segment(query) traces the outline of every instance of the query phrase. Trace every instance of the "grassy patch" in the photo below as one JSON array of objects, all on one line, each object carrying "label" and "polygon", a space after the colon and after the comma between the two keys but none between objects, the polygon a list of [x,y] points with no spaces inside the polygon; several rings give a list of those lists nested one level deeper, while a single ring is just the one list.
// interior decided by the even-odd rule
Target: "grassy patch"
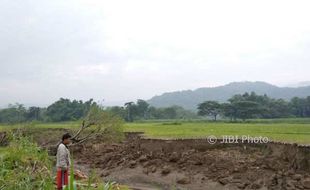
[{"label": "grassy patch", "polygon": [[37,122],[30,123],[26,123],[10,125],[6,124],[0,124],[0,131],[4,131],[12,129],[21,128],[29,128],[36,127],[34,128],[52,129],[57,129],[61,128],[72,129],[77,129],[80,127],[81,123],[82,122],[64,122],[46,123],[35,123]]},{"label": "grassy patch", "polygon": [[[133,123],[125,123],[125,131],[132,132],[144,132],[146,136],[153,138],[205,138],[210,135],[214,135],[220,138],[224,135],[236,135],[240,136],[245,135],[256,137],[260,136],[267,137],[271,140],[275,141],[295,143],[306,144],[310,144],[310,118],[291,118],[285,119],[261,119],[249,120],[245,122],[235,123],[230,123],[225,121],[215,122],[217,123],[211,121],[205,122],[201,120],[193,121],[173,120],[155,121],[151,122],[149,121]],[[29,128],[40,129],[64,129],[75,130],[79,128],[81,122],[63,122],[61,123],[43,123],[27,124]],[[0,125],[0,131],[19,127],[24,125]],[[56,136],[60,138],[62,132],[60,131],[58,135],[55,131],[49,131],[56,134],[50,134],[50,136]]]},{"label": "grassy patch", "polygon": [[5,148],[1,148],[0,165],[0,189],[15,190],[21,190],[44,189],[54,189],[53,182],[51,172],[51,162],[46,151],[41,150],[37,145],[31,142],[28,138],[22,137],[13,137],[11,142],[9,146]]},{"label": "grassy patch", "polygon": [[[50,190],[54,190],[55,188],[52,169],[53,167],[51,158],[48,155],[46,151],[40,148],[28,137],[12,135],[9,146],[5,147],[0,147],[0,189],[13,190],[31,190],[35,189]],[[78,190],[118,190],[129,190],[126,186],[122,186],[117,184],[106,184],[98,177],[97,185],[99,184],[98,188],[90,187],[79,187]],[[72,181],[73,177],[69,177]]]},{"label": "grassy patch", "polygon": [[181,125],[180,124],[174,125],[170,124],[168,125],[164,125],[161,123],[133,123],[125,125],[125,131],[132,132],[144,132],[146,136],[154,138],[172,138],[170,139],[179,138],[205,138],[210,135],[216,136],[220,138],[224,135],[234,135],[238,136],[247,135],[251,136],[256,137],[260,136],[267,137],[271,140],[276,141],[296,143],[306,144],[310,144],[310,124],[301,124],[279,123],[190,123],[186,122]]}]

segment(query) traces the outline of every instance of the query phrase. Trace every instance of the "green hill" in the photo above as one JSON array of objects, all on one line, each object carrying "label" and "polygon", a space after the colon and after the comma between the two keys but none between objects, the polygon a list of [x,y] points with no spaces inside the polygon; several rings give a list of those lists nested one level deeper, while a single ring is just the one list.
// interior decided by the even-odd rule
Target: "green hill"
[{"label": "green hill", "polygon": [[174,105],[178,105],[184,107],[184,108],[193,110],[196,109],[197,104],[207,100],[214,100],[222,102],[226,101],[231,97],[236,94],[241,94],[247,92],[254,92],[260,95],[266,94],[273,98],[280,98],[288,100],[295,96],[300,97],[305,97],[310,96],[310,86],[293,88],[294,87],[279,87],[263,82],[234,82],[223,86],[213,87],[200,88],[195,90],[188,90],[180,91],[165,93],[159,96],[155,96],[148,101],[152,106],[159,107],[165,107]]}]

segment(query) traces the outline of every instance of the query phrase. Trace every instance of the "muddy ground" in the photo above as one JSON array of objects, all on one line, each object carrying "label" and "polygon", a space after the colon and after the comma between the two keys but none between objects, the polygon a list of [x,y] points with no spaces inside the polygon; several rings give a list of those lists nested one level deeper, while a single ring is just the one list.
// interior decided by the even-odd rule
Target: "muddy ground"
[{"label": "muddy ground", "polygon": [[[122,143],[108,143],[98,139],[94,142],[89,142],[83,145],[72,148],[76,167],[80,168],[86,173],[93,168],[106,181],[110,180],[142,190],[166,189],[169,190],[173,189],[206,190],[213,190],[258,189],[282,190],[303,189],[310,189],[310,147],[300,146],[293,144],[267,143],[268,144],[217,144],[211,145],[205,139],[169,140],[143,139],[140,134],[130,132]],[[41,146],[48,147],[57,143],[57,138],[67,130],[61,129],[56,129],[50,130],[46,129],[46,131],[32,131],[30,132]]]},{"label": "muddy ground", "polygon": [[227,189],[231,190],[238,189],[277,189],[281,190],[300,189],[310,189],[310,148],[295,145],[274,143],[262,144],[219,144],[211,145],[207,141],[202,139],[196,140],[166,140],[144,139],[137,134],[127,134],[126,140],[122,143],[114,144],[98,143],[86,145],[74,148],[74,154],[78,165],[88,168],[95,168],[105,180],[112,180],[135,187],[138,189],[163,189],[218,190]]}]

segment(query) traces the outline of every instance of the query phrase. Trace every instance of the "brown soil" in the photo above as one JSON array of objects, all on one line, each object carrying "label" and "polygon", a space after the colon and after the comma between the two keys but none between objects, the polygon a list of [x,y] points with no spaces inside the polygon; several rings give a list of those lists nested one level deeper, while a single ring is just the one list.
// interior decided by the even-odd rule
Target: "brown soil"
[{"label": "brown soil", "polygon": [[0,147],[3,146],[7,146],[8,145],[8,141],[7,134],[6,132],[0,132]]},{"label": "brown soil", "polygon": [[[169,190],[174,189],[206,190],[263,189],[285,190],[296,189],[310,189],[310,147],[304,147],[293,144],[270,143],[266,144],[219,144],[211,145],[204,139],[170,140],[146,139],[142,138],[136,133],[128,133],[124,142],[115,144],[103,142],[99,139],[92,143],[88,142],[82,146],[72,147],[75,162],[75,166],[85,172],[94,169],[99,173],[104,180],[116,181],[119,183],[128,185],[134,189],[144,190],[165,189]],[[73,132],[63,129],[33,129],[22,132],[26,135],[31,135],[38,144],[45,148],[49,148],[51,156],[55,154],[55,146],[64,132]],[[6,133],[0,133],[0,145],[5,146],[7,143]]]},{"label": "brown soil", "polygon": [[142,190],[161,189],[219,190],[226,189],[232,190],[237,189],[310,189],[310,148],[289,144],[272,143],[264,144],[219,144],[211,145],[206,140],[200,139],[196,140],[192,139],[186,140],[166,140],[144,139],[137,134],[129,133],[124,143],[113,144],[109,144],[101,142],[94,143],[90,143],[74,148],[74,157],[79,167],[96,169],[99,174],[106,180],[113,180]]}]

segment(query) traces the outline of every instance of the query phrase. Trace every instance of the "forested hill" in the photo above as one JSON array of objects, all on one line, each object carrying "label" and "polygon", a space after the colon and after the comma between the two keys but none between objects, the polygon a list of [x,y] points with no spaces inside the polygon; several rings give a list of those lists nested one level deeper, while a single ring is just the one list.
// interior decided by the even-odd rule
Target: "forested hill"
[{"label": "forested hill", "polygon": [[263,82],[234,82],[223,86],[206,88],[201,88],[194,90],[189,90],[173,92],[165,93],[159,96],[156,96],[147,101],[153,106],[158,107],[165,107],[173,105],[178,105],[183,107],[187,109],[191,109],[193,110],[197,108],[197,104],[207,100],[213,100],[221,102],[225,102],[235,94],[242,94],[246,92],[254,92],[259,95],[267,94],[269,97],[276,98],[280,98],[288,100],[294,97],[305,97],[310,96],[310,86],[294,88],[284,87],[279,87]]}]

